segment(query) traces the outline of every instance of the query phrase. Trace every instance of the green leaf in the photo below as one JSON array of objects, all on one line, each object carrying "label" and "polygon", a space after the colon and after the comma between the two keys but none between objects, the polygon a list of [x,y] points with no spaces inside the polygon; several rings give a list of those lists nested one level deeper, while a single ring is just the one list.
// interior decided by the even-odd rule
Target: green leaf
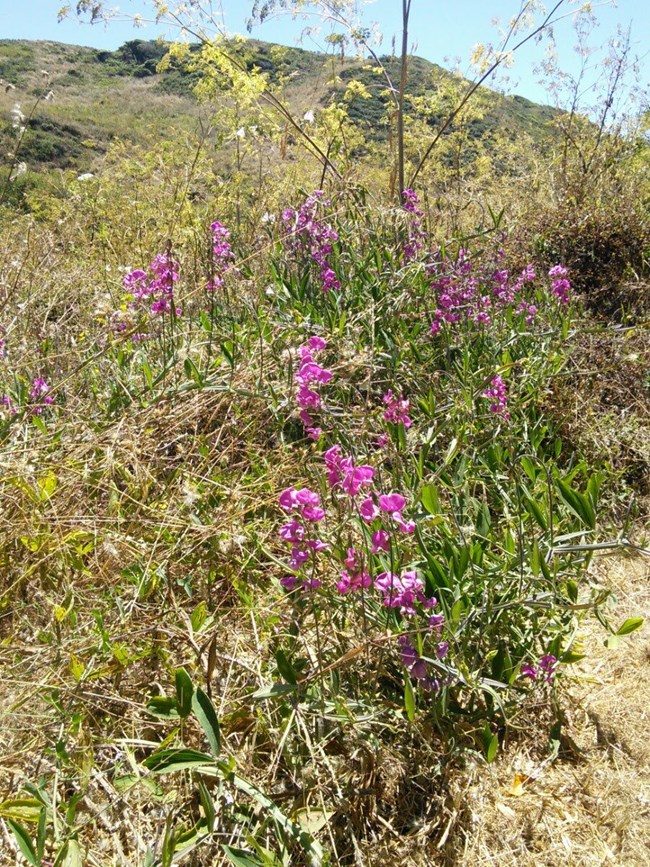
[{"label": "green leaf", "polygon": [[590,497],[583,495],[576,491],[562,479],[556,479],[556,486],[562,498],[576,515],[587,526],[591,529],[594,529],[596,525],[596,515]]},{"label": "green leaf", "polygon": [[220,728],[215,709],[208,695],[198,686],[192,697],[192,708],[194,713],[202,727],[214,756],[217,757],[221,750],[221,741]]},{"label": "green leaf", "polygon": [[536,501],[529,497],[525,497],[524,502],[529,513],[531,513],[541,528],[545,531],[547,530],[548,524],[542,508]]},{"label": "green leaf", "polygon": [[455,436],[451,441],[448,448],[443,460],[442,466],[448,466],[452,462],[458,451],[458,440]]},{"label": "green leaf", "polygon": [[188,717],[192,710],[192,698],[194,690],[190,676],[184,668],[180,668],[176,670],[175,678],[176,690],[176,701],[178,713],[183,718]]},{"label": "green leaf", "polygon": [[619,628],[615,634],[618,636],[624,636],[632,633],[641,628],[644,622],[644,618],[640,617],[628,618]]},{"label": "green leaf", "polygon": [[153,384],[153,376],[152,371],[150,366],[146,360],[144,360],[142,365],[142,369],[148,388],[152,390]]},{"label": "green leaf", "polygon": [[190,616],[192,628],[195,632],[199,632],[204,624],[208,616],[208,611],[206,601],[201,601],[192,612]]},{"label": "green leaf", "polygon": [[222,850],[231,863],[237,867],[262,867],[263,862],[252,852],[249,850],[238,849],[222,843]]},{"label": "green leaf", "polygon": [[66,843],[62,860],[57,859],[57,862],[60,863],[61,867],[83,867],[83,860],[80,846],[76,840],[70,839]]},{"label": "green leaf", "polygon": [[492,521],[490,511],[487,503],[483,502],[480,509],[477,521],[477,531],[480,536],[487,537]]},{"label": "green leaf", "polygon": [[46,841],[46,831],[47,811],[45,807],[42,807],[40,812],[37,829],[36,842],[36,849],[37,857],[41,862],[44,856]]},{"label": "green leaf", "polygon": [[541,561],[539,548],[537,540],[534,540],[530,553],[530,559],[531,569],[534,577],[539,578],[540,566]]},{"label": "green leaf", "polygon": [[580,661],[585,658],[586,658],[586,654],[575,651],[570,650],[561,655],[560,661],[565,664],[573,664]]},{"label": "green leaf", "polygon": [[534,483],[537,475],[535,465],[529,458],[525,456],[521,458],[521,464],[529,479]]},{"label": "green leaf", "polygon": [[297,685],[297,673],[288,659],[282,650],[278,649],[275,654],[275,658],[278,671],[282,678],[292,685]]},{"label": "green leaf", "polygon": [[12,831],[22,854],[32,867],[39,867],[40,861],[37,857],[35,850],[30,837],[26,830],[20,823],[8,818],[6,821]]},{"label": "green leaf", "polygon": [[482,733],[483,737],[484,749],[487,762],[491,764],[494,760],[498,751],[499,743],[497,734],[493,734],[488,723],[485,723]]},{"label": "green leaf", "polygon": [[184,362],[184,371],[188,379],[193,380],[199,387],[202,383],[202,378],[200,372],[191,358],[187,357]]},{"label": "green leaf", "polygon": [[21,821],[38,822],[43,804],[35,798],[15,798],[13,799],[8,799],[0,803],[0,817]]},{"label": "green leaf", "polygon": [[164,719],[176,719],[180,718],[176,701],[174,698],[163,696],[154,696],[149,699],[146,708],[148,713]]},{"label": "green leaf", "polygon": [[573,603],[577,603],[578,599],[579,592],[577,583],[572,579],[567,579],[567,594],[569,598]]},{"label": "green leaf", "polygon": [[208,754],[187,748],[169,748],[155,752],[141,763],[153,773],[160,775],[187,769],[209,766],[213,763],[213,758]]},{"label": "green leaf", "polygon": [[278,698],[293,692],[298,688],[298,684],[290,684],[277,682],[267,687],[263,687],[251,695],[251,699],[260,700]]},{"label": "green leaf", "polygon": [[216,813],[214,803],[205,783],[203,779],[199,776],[196,781],[200,800],[205,814],[208,833],[212,833],[215,827],[216,817]]}]

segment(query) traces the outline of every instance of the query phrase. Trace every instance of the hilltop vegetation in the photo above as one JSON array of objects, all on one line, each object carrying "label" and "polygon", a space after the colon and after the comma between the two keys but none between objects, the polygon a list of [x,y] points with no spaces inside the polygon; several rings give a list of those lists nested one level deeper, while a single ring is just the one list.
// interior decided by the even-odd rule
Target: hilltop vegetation
[{"label": "hilltop vegetation", "polygon": [[[114,52],[55,43],[0,40],[0,78],[17,86],[24,102],[39,93],[43,83],[41,70],[49,72],[48,85],[56,95],[51,103],[39,105],[24,145],[23,157],[31,168],[72,168],[83,172],[97,166],[115,138],[139,145],[153,143],[165,130],[193,132],[199,112],[193,90],[199,75],[176,66],[159,72],[158,67],[169,46],[155,41],[131,40]],[[243,60],[249,69],[255,68],[268,75],[271,83],[286,82],[287,105],[300,116],[309,108],[326,107],[342,97],[349,80],[360,81],[368,90],[368,97],[351,101],[350,120],[371,140],[385,141],[389,133],[385,119],[388,103],[386,84],[361,59],[343,59],[295,48],[285,48],[250,39]],[[555,110],[537,105],[521,97],[504,96],[484,90],[485,112],[470,121],[469,139],[481,139],[504,127],[512,140],[529,135],[540,147],[547,141]],[[451,73],[421,58],[411,58],[407,94],[417,100],[459,83]],[[382,58],[388,73],[395,79],[399,63],[396,58]],[[442,102],[426,121],[433,126],[439,120],[446,106]]]}]

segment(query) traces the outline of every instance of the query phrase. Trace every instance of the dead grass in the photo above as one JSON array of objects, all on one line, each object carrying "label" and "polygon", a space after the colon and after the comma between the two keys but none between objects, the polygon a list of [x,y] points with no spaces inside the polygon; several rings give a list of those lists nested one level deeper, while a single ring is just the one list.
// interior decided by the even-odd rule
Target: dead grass
[{"label": "dead grass", "polygon": [[[457,816],[438,863],[462,867],[532,865],[591,867],[610,864],[631,867],[647,865],[650,848],[650,743],[648,739],[650,682],[650,646],[647,629],[626,638],[614,652],[602,646],[603,630],[597,622],[585,630],[586,661],[578,665],[561,703],[567,717],[559,758],[546,764],[533,736],[507,750],[490,768],[476,766],[454,781],[451,810]],[[615,590],[617,619],[650,612],[650,565],[646,559],[616,558],[599,560],[593,569]]]}]

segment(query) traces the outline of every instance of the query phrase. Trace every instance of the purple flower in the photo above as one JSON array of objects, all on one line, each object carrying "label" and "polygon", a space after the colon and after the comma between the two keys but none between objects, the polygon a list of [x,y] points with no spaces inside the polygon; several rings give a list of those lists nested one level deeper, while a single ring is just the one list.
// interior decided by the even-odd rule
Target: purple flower
[{"label": "purple flower", "polygon": [[362,519],[368,523],[371,523],[379,514],[379,510],[372,497],[368,497],[360,504],[359,511]]},{"label": "purple flower", "polygon": [[406,499],[401,494],[395,493],[385,495],[380,495],[378,499],[381,511],[390,513],[399,512],[403,509],[406,504]]},{"label": "purple flower", "polygon": [[317,216],[318,208],[330,204],[324,197],[322,191],[315,191],[303,204],[299,210],[288,208],[282,213],[282,219],[289,234],[287,244],[293,253],[305,258],[315,266],[319,273],[323,292],[340,289],[341,285],[332,267],[330,257],[333,251],[333,245],[338,239],[338,235],[331,225]]},{"label": "purple flower", "polygon": [[372,582],[371,576],[366,572],[362,570],[357,572],[351,573],[347,570],[342,570],[341,574],[341,578],[337,583],[337,591],[343,595],[363,589],[367,589],[371,586]]},{"label": "purple flower", "polygon": [[489,388],[483,392],[483,397],[494,400],[490,407],[490,411],[495,414],[501,415],[504,419],[509,419],[510,415],[506,410],[506,406],[507,400],[505,383],[501,377],[497,375],[492,380]]},{"label": "purple flower", "polygon": [[402,614],[411,616],[415,614],[414,603],[426,601],[423,592],[424,586],[416,571],[406,571],[400,576],[388,571],[376,576],[375,583],[376,589],[383,593],[383,604],[390,608],[399,608]]},{"label": "purple flower", "polygon": [[413,423],[408,415],[409,407],[409,399],[399,398],[389,389],[383,397],[383,403],[387,406],[384,415],[385,420],[395,424],[402,423],[407,430]]},{"label": "purple flower", "polygon": [[390,550],[390,535],[384,530],[378,530],[372,534],[372,546],[371,553],[376,554],[380,551],[387,552]]},{"label": "purple flower", "polygon": [[303,526],[293,519],[292,521],[282,526],[279,531],[279,536],[286,541],[293,544],[300,543],[304,538],[305,531]]},{"label": "purple flower", "polygon": [[309,338],[309,347],[312,351],[316,351],[323,350],[327,347],[327,343],[321,336],[314,335]]}]

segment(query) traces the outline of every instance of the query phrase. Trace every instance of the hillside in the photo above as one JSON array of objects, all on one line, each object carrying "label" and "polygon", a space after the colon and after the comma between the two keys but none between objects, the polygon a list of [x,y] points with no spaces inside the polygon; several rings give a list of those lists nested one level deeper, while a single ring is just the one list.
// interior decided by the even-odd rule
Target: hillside
[{"label": "hillside", "polygon": [[[21,158],[32,170],[38,167],[87,171],[96,166],[114,139],[137,144],[154,143],[171,130],[192,131],[205,107],[199,105],[192,92],[197,77],[176,67],[160,73],[157,65],[166,52],[165,44],[133,40],[114,52],[59,43],[0,40],[0,79],[16,88],[1,97],[0,135],[9,129],[8,113],[15,101],[20,103],[24,112],[43,90],[43,70],[49,74],[46,84],[53,91],[52,101],[40,103],[29,122],[29,131],[21,150]],[[353,100],[349,106],[350,117],[368,141],[382,141],[389,135],[385,118],[390,99],[385,80],[358,58],[342,59],[296,48],[284,48],[253,40],[246,42],[243,58],[249,68],[258,67],[274,84],[283,78],[288,108],[299,117],[308,109],[321,108],[340,98],[352,78],[367,86],[369,98]],[[497,130],[505,130],[512,140],[529,135],[538,146],[544,146],[555,111],[518,96],[506,96],[483,89],[484,113],[470,122],[468,135],[473,139],[489,138]],[[452,73],[420,57],[410,58],[408,92],[410,99],[424,99],[459,81]],[[398,61],[394,58],[381,58],[392,81],[398,78]],[[432,109],[426,120],[433,129],[444,115]]]}]

